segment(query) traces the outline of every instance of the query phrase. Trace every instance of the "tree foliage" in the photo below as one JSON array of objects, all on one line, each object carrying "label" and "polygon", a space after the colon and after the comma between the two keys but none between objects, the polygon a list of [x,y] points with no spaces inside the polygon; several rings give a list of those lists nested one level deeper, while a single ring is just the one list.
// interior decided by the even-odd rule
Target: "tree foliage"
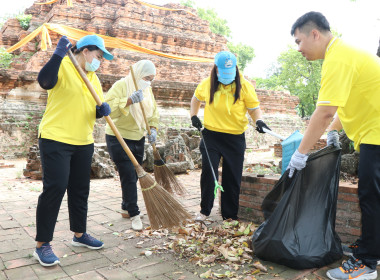
[{"label": "tree foliage", "polygon": [[187,7],[193,8],[195,6],[195,2],[191,0],[188,0],[184,1],[180,1],[180,4]]},{"label": "tree foliage", "polygon": [[[197,8],[197,12],[199,17],[203,19],[208,21],[210,29],[213,33],[221,35],[227,38],[231,39],[231,31],[226,20],[219,17],[215,10],[211,9]],[[242,72],[246,67],[253,59],[255,56],[253,47],[239,43],[228,42],[227,45],[228,49],[237,56],[237,65]],[[195,4],[193,0],[184,0],[179,3],[187,7],[194,8]]]},{"label": "tree foliage", "polygon": [[13,58],[13,55],[9,53],[6,52],[5,48],[0,48],[0,68],[10,69]]},{"label": "tree foliage", "polygon": [[19,22],[22,28],[22,29],[27,30],[29,27],[32,16],[33,15],[20,14],[16,16],[16,18]]},{"label": "tree foliage", "polygon": [[297,50],[290,46],[289,45],[288,50],[281,53],[277,60],[277,64],[272,67],[270,75],[267,79],[256,79],[256,83],[259,88],[271,89],[278,90],[282,88],[289,91],[292,95],[296,95],[299,99],[300,102],[297,109],[299,114],[303,117],[311,115],[315,109],[318,93],[320,88],[322,60],[312,61],[307,61]]},{"label": "tree foliage", "polygon": [[226,20],[219,17],[215,10],[216,9],[211,9],[197,8],[197,12],[199,17],[203,19],[208,21],[210,29],[213,33],[222,35],[228,38],[232,37],[231,36],[231,31],[228,25]]},{"label": "tree foliage", "polygon": [[246,68],[247,64],[251,62],[255,56],[253,47],[247,45],[241,44],[243,43],[233,44],[232,42],[228,42],[227,45],[228,49],[237,56],[237,64],[240,70],[242,71]]}]

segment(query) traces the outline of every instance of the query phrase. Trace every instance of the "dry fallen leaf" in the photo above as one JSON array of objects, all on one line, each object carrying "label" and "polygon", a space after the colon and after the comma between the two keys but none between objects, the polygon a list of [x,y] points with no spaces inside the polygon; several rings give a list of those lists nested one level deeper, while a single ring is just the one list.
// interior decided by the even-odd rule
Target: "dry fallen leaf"
[{"label": "dry fallen leaf", "polygon": [[258,261],[257,261],[252,264],[255,268],[256,268],[264,272],[267,272],[267,268]]},{"label": "dry fallen leaf", "polygon": [[207,257],[203,258],[202,262],[206,264],[214,263],[214,262],[216,258],[216,256],[214,255],[208,255],[210,256],[205,256]]}]

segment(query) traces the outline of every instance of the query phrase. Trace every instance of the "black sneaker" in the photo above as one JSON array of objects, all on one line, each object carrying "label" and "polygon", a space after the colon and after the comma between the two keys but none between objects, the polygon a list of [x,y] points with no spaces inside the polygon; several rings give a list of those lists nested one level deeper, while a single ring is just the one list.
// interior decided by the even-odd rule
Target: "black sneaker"
[{"label": "black sneaker", "polygon": [[359,244],[359,239],[357,240],[353,243],[349,245],[342,245],[343,254],[347,256],[352,256],[353,254],[354,249],[358,248]]}]

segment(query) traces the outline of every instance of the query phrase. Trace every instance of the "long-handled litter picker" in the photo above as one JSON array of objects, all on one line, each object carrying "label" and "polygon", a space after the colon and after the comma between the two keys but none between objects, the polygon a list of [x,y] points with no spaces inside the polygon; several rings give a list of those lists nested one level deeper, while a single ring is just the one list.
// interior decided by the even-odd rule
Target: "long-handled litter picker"
[{"label": "long-handled litter picker", "polygon": [[[184,186],[179,182],[173,172],[167,167],[165,163],[162,159],[157,149],[154,142],[151,145],[153,149],[154,163],[154,172],[155,178],[159,184],[163,186],[167,191],[171,193],[175,193],[179,195],[182,195],[186,193]],[[140,106],[144,119],[146,126],[147,131],[150,136],[151,133],[150,128],[145,112],[144,108],[142,103],[140,101]],[[132,66],[130,66],[130,70],[131,74],[136,90],[138,90],[138,86],[137,84]]]},{"label": "long-handled litter picker", "polygon": [[[112,120],[109,116],[105,116],[105,118],[124,150],[132,162],[136,170],[142,191],[150,223],[152,229],[167,228],[175,226],[179,226],[188,219],[191,219],[191,216],[177,200],[168,192],[158,184],[154,180],[150,175],[143,170],[122,137]],[[91,93],[97,105],[101,106],[102,102],[98,96],[83,70],[78,63],[70,49],[68,55]]]},{"label": "long-handled litter picker", "polygon": [[217,194],[217,190],[220,189],[223,193],[224,191],[224,190],[222,186],[218,184],[218,182],[216,178],[215,172],[213,167],[212,164],[208,151],[205,140],[204,139],[202,130],[199,127],[198,129],[200,132],[201,138],[203,142],[205,149],[206,153],[209,163],[212,173],[214,180],[214,185],[215,183],[214,190],[214,196],[215,198]]}]

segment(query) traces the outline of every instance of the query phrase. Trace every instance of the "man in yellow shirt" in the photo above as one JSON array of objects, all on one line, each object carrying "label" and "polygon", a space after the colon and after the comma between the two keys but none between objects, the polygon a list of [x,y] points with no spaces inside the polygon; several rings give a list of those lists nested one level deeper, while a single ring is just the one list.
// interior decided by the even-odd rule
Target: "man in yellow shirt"
[{"label": "man in yellow shirt", "polygon": [[324,132],[328,129],[327,140],[328,145],[339,145],[338,131],[343,128],[350,139],[354,141],[355,149],[360,152],[358,195],[362,216],[362,235],[358,242],[358,246],[349,253],[353,254],[348,261],[343,263],[341,267],[327,271],[327,276],[331,279],[377,279],[376,262],[380,257],[380,126],[380,58],[350,46],[332,35],[328,21],[320,12],[309,12],[299,18],[294,24],[291,31],[299,50],[306,59],[311,61],[323,58],[321,85],[316,109],[311,118],[303,139],[298,149],[292,157],[288,167],[290,169],[289,176],[292,177],[295,170],[300,170],[304,168],[308,157],[307,154]]}]

